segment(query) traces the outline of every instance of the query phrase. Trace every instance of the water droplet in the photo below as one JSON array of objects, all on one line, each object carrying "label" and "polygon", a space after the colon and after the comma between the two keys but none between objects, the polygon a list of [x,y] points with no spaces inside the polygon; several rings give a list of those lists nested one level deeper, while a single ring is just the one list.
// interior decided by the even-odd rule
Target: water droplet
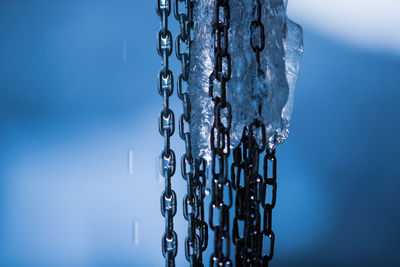
[{"label": "water droplet", "polygon": [[126,62],[127,56],[127,41],[124,41],[123,44],[123,56],[122,58],[123,62]]},{"label": "water droplet", "polygon": [[162,183],[163,181],[163,177],[160,172],[160,160],[158,156],[155,161],[155,178],[157,182]]},{"label": "water droplet", "polygon": [[129,149],[128,154],[128,171],[131,176],[133,173],[134,156],[134,152],[133,149]]},{"label": "water droplet", "polygon": [[132,225],[132,238],[133,244],[137,246],[138,244],[139,246],[139,220],[135,219],[134,218]]}]

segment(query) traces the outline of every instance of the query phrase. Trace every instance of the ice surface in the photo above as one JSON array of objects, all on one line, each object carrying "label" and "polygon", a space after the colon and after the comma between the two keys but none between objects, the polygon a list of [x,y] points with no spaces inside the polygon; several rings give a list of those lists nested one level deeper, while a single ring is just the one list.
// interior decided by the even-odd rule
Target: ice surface
[{"label": "ice surface", "polygon": [[[269,148],[273,148],[284,141],[288,136],[295,86],[299,70],[303,48],[302,28],[286,17],[286,0],[263,0],[263,13],[262,21],[265,27],[266,45],[261,54],[261,67],[265,74],[261,76],[258,71],[255,55],[250,45],[250,26],[255,16],[255,6],[256,0],[230,0],[231,18],[229,37],[229,50],[232,61],[232,77],[227,86],[227,99],[232,105],[231,148],[235,147],[239,144],[243,129],[255,119],[261,120],[266,128]],[[192,152],[194,156],[201,156],[210,161],[211,155],[209,141],[211,128],[213,121],[213,103],[208,95],[209,77],[213,69],[214,55],[214,38],[212,34],[213,21],[215,16],[215,0],[195,1],[193,39],[190,52],[190,74],[188,87],[191,103],[191,118],[190,127],[192,142]]]}]

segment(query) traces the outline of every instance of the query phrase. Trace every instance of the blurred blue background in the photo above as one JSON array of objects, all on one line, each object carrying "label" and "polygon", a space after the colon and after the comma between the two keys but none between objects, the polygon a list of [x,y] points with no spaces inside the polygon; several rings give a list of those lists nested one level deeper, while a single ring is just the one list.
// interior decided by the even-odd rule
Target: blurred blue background
[{"label": "blurred blue background", "polygon": [[[155,50],[155,37],[159,24],[152,1],[2,1],[0,5],[0,210],[0,266],[163,266],[160,243],[164,222],[159,210],[159,198],[163,185],[158,175],[157,158],[163,142],[157,129],[157,117],[162,104],[156,88],[156,75],[160,67],[160,59]],[[400,53],[390,49],[360,46],[319,30],[307,19],[307,14],[298,13],[295,20],[304,27],[305,54],[296,92],[290,138],[278,149],[279,173],[278,204],[273,216],[277,239],[274,266],[377,266],[400,266],[400,179],[399,149]],[[177,266],[186,266],[183,249],[186,226],[180,204],[174,223],[180,238]],[[180,200],[184,196],[185,182],[177,174],[172,182]],[[172,145],[179,156],[183,150],[183,144],[175,133]],[[181,106],[175,94],[171,102],[177,114],[181,114]],[[128,163],[129,152],[134,155],[130,175]],[[177,24],[171,15],[174,36],[177,32]],[[172,68],[177,71],[176,58]]]}]

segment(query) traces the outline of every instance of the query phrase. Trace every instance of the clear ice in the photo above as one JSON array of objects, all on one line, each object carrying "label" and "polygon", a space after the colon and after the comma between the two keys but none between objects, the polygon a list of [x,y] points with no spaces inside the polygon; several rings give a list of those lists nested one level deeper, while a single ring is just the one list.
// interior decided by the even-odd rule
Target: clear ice
[{"label": "clear ice", "polygon": [[[227,86],[227,101],[231,102],[232,110],[231,149],[239,144],[244,127],[258,119],[264,123],[267,135],[268,146],[272,149],[287,139],[288,135],[296,81],[298,76],[303,50],[303,37],[302,28],[286,16],[287,0],[262,0],[262,20],[265,30],[265,48],[261,54],[261,67],[265,74],[261,76],[257,70],[256,56],[250,45],[250,26],[255,17],[256,0],[230,0],[230,6],[231,12],[229,38],[229,51],[231,55],[232,77]],[[210,144],[210,133],[213,122],[213,103],[208,95],[209,77],[213,69],[214,53],[213,21],[215,17],[215,8],[216,0],[204,0],[202,1],[195,1],[193,39],[190,50],[190,75],[188,83],[188,87],[191,103],[191,119],[190,126],[192,149],[193,156],[200,156],[209,161],[211,157]],[[259,136],[257,141],[262,142]]]}]

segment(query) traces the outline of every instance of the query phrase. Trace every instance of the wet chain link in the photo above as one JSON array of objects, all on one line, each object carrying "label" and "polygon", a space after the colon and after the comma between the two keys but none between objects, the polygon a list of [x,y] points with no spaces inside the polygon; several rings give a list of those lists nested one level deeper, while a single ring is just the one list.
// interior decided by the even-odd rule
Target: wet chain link
[{"label": "wet chain link", "polygon": [[[250,148],[249,153],[256,156],[250,161],[254,167],[250,167],[250,170],[245,170],[244,172],[250,172],[249,180],[250,186],[248,201],[252,202],[250,207],[255,206],[255,214],[253,209],[249,209],[248,213],[250,222],[248,225],[252,226],[253,235],[255,247],[250,249],[254,253],[249,253],[244,257],[245,263],[254,262],[253,266],[267,266],[273,256],[275,237],[272,228],[272,211],[276,202],[276,163],[275,150],[268,149],[266,142],[265,126],[256,121],[249,127],[249,134],[247,138],[248,147]],[[265,74],[261,66],[260,54],[265,49],[265,35],[264,26],[262,22],[262,0],[257,0],[254,9],[255,18],[252,22],[250,28],[251,32],[250,43],[256,58],[258,73],[259,76],[264,76]],[[261,127],[262,145],[261,149],[257,146],[256,141],[253,135],[253,129]],[[264,149],[266,150],[263,162],[263,177],[259,173],[259,162],[260,154]],[[267,190],[271,187],[271,202],[268,202]],[[272,177],[269,177],[268,169],[272,162]],[[261,214],[263,214],[262,225],[261,229],[260,207],[262,209]],[[256,219],[256,225],[252,225],[254,215]],[[268,248],[263,248],[264,243],[268,243]],[[249,168],[247,164],[245,168]],[[258,111],[261,113],[261,109]]]},{"label": "wet chain link", "polygon": [[[267,266],[273,256],[274,250],[275,237],[272,227],[272,210],[275,206],[276,200],[276,161],[275,150],[271,150],[267,148],[265,126],[260,121],[256,120],[248,127],[244,128],[240,145],[233,152],[233,162],[231,166],[231,179],[233,188],[236,192],[235,201],[235,216],[233,220],[232,238],[235,246],[236,246],[235,257],[236,266]],[[258,75],[265,75],[261,68],[260,55],[265,47],[265,39],[264,26],[262,22],[262,7],[261,0],[257,0],[254,10],[255,18],[252,22],[250,28],[251,33],[250,40],[250,44],[255,54],[258,71]],[[260,173],[260,158],[265,149],[265,154],[262,163],[263,176]],[[256,136],[261,136],[261,146],[257,145]],[[265,243],[269,247],[263,247]]]},{"label": "wet chain link", "polygon": [[251,22],[250,30],[251,34],[250,39],[250,44],[256,56],[256,60],[259,68],[259,70],[261,70],[260,65],[260,55],[263,50],[264,50],[265,46],[265,35],[264,26],[262,22],[262,5],[261,0],[257,0],[256,4],[254,8],[255,18],[256,19]]},{"label": "wet chain link", "polygon": [[162,253],[165,259],[165,266],[175,266],[175,258],[177,254],[177,248],[178,240],[177,235],[173,228],[173,218],[176,214],[177,200],[176,194],[171,187],[171,179],[175,172],[176,164],[175,153],[170,147],[170,137],[174,134],[175,128],[175,117],[173,112],[169,107],[169,98],[173,92],[173,73],[169,68],[169,58],[173,51],[172,43],[173,41],[171,33],[168,29],[168,18],[171,12],[171,2],[168,0],[157,0],[156,10],[161,22],[161,27],[157,35],[157,49],[158,53],[162,58],[162,68],[158,75],[158,92],[163,98],[163,106],[159,118],[159,131],[164,140],[164,148],[161,153],[160,158],[160,169],[161,173],[165,179],[165,188],[161,196],[161,213],[165,220],[165,232],[162,239]]},{"label": "wet chain link", "polygon": [[209,77],[209,95],[212,99],[214,104],[214,121],[211,131],[210,142],[212,154],[212,192],[209,210],[209,225],[214,234],[214,250],[210,258],[210,262],[209,266],[233,266],[232,262],[230,258],[230,231],[229,210],[232,205],[232,187],[228,177],[228,159],[230,152],[230,138],[229,133],[231,126],[232,116],[230,103],[226,99],[226,86],[231,77],[231,58],[228,51],[230,19],[230,4],[229,0],[216,0],[216,16],[213,25],[213,33],[215,45],[214,56],[214,68]]},{"label": "wet chain link", "polygon": [[[191,30],[193,26],[193,1],[189,0],[174,0],[174,15],[179,24],[180,32],[175,38],[176,56],[181,63],[181,73],[177,80],[177,94],[183,105],[183,112],[179,119],[179,133],[180,137],[185,143],[185,152],[181,158],[181,173],[183,178],[187,184],[187,192],[183,200],[183,214],[188,223],[188,234],[185,240],[185,257],[191,266],[203,266],[202,253],[207,248],[208,240],[208,227],[204,217],[204,204],[206,180],[206,161],[202,158],[193,158],[191,152],[191,140],[189,131],[185,131],[185,127],[189,129],[191,107],[188,92],[183,90],[183,86],[187,83],[189,76],[190,56],[189,58],[191,39]],[[184,6],[184,12],[180,12],[181,6]]]},{"label": "wet chain link", "polygon": [[[268,266],[268,262],[272,259],[274,248],[274,233],[271,228],[272,224],[272,211],[276,202],[276,163],[275,150],[266,149],[266,137],[265,126],[258,121],[256,121],[244,129],[240,145],[233,152],[233,162],[231,166],[231,179],[233,188],[236,192],[235,203],[235,216],[233,220],[232,238],[235,246],[236,246],[235,257],[236,266]],[[262,163],[263,175],[260,173],[260,158],[265,149],[265,155]],[[257,145],[256,136],[262,136],[261,146]],[[269,248],[263,248],[263,244],[268,244]],[[269,197],[267,191],[272,191]],[[272,173],[271,177],[268,172]]]},{"label": "wet chain link", "polygon": [[[272,210],[275,206],[276,202],[277,184],[276,180],[277,176],[277,162],[275,154],[275,150],[270,150],[268,148],[264,157],[264,181],[262,186],[261,195],[261,205],[264,210],[263,226],[262,235],[262,244],[264,243],[264,239],[267,239],[267,244],[269,244],[269,248],[267,253],[263,253],[262,260],[263,266],[268,266],[268,263],[272,260],[274,253],[275,235],[272,229]],[[271,191],[270,196],[271,194],[270,200],[268,200],[267,191],[269,190]],[[269,170],[271,170],[271,175],[270,177]]]},{"label": "wet chain link", "polygon": [[[214,119],[210,139],[212,154],[212,192],[209,210],[209,225],[214,234],[214,250],[210,258],[210,266],[231,266],[230,249],[229,210],[233,204],[232,189],[236,191],[235,202],[235,216],[233,221],[232,240],[236,247],[235,258],[236,266],[267,266],[273,256],[275,237],[272,227],[272,212],[276,202],[276,163],[275,150],[269,150],[266,146],[265,126],[258,121],[254,121],[249,127],[245,127],[240,144],[233,152],[233,162],[231,166],[231,180],[228,179],[228,158],[230,154],[230,138],[229,133],[232,121],[231,105],[226,100],[226,85],[231,77],[231,58],[228,50],[229,40],[228,35],[230,24],[230,9],[229,0],[216,0],[216,15],[213,34],[215,43],[214,69],[209,78],[209,94],[214,104]],[[185,240],[185,256],[191,266],[203,266],[202,255],[208,244],[208,228],[204,215],[204,204],[206,181],[206,163],[204,158],[192,158],[190,132],[184,130],[189,128],[191,107],[188,93],[183,91],[183,86],[189,79],[189,55],[193,22],[193,0],[174,0],[174,15],[179,23],[180,31],[175,40],[176,55],[181,64],[181,73],[177,80],[177,93],[183,104],[183,112],[179,119],[179,135],[185,142],[185,151],[181,159],[181,175],[187,183],[187,192],[183,200],[183,214],[188,223],[188,234]],[[156,9],[161,21],[161,27],[157,36],[157,50],[162,59],[162,68],[158,76],[158,90],[163,99],[163,106],[159,118],[159,132],[164,138],[164,148],[160,156],[160,170],[165,179],[165,188],[161,197],[161,212],[165,219],[165,231],[162,241],[162,251],[166,266],[175,266],[178,242],[177,234],[173,229],[173,218],[176,214],[177,200],[176,194],[171,187],[171,177],[175,174],[176,164],[175,153],[170,147],[170,137],[175,133],[175,115],[169,107],[169,98],[173,92],[173,74],[169,67],[169,58],[172,53],[172,36],[168,28],[168,18],[171,12],[171,0],[158,0]],[[260,61],[260,54],[265,47],[264,26],[261,21],[262,15],[261,0],[257,0],[255,8],[255,18],[250,27],[251,33],[250,44],[255,54],[258,66],[259,74],[263,74]],[[265,149],[265,155],[262,163],[263,175],[259,173],[261,155]],[[262,136],[261,148],[257,144],[255,136]],[[184,12],[180,12],[180,5],[184,5]],[[268,248],[263,250],[263,244],[267,244]]]}]

